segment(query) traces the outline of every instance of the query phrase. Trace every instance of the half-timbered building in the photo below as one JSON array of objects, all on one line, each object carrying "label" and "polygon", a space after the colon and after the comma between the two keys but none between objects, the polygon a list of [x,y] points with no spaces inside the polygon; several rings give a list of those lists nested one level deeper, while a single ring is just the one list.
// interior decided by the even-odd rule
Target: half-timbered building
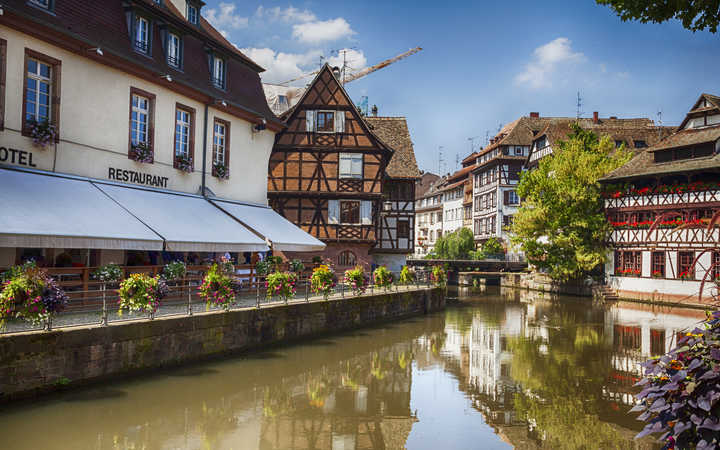
[{"label": "half-timbered building", "polygon": [[378,240],[378,223],[383,200],[383,184],[385,180],[385,170],[393,154],[391,148],[375,135],[366,121],[360,114],[331,68],[326,64],[319,72],[297,103],[282,116],[287,128],[276,135],[268,170],[268,195],[271,206],[279,213],[306,231],[327,244],[323,257],[331,260],[339,268],[363,264],[369,266],[372,262],[370,251],[376,247]]},{"label": "half-timbered building", "polygon": [[606,191],[605,207],[607,216],[613,228],[610,238],[612,251],[605,268],[607,281],[622,297],[675,300],[696,299],[703,286],[703,297],[710,297],[714,279],[720,278],[720,228],[708,226],[720,216],[720,97],[703,93],[693,105],[676,132],[636,155],[631,161],[602,180]]},{"label": "half-timbered building", "polygon": [[415,210],[415,184],[421,175],[416,162],[413,145],[406,119],[402,117],[385,117],[371,116],[365,118],[375,135],[392,148],[394,152],[390,161],[386,168],[383,186],[383,201],[378,222],[377,243],[371,251],[376,264],[386,265],[391,271],[400,271],[408,255],[414,254]]}]

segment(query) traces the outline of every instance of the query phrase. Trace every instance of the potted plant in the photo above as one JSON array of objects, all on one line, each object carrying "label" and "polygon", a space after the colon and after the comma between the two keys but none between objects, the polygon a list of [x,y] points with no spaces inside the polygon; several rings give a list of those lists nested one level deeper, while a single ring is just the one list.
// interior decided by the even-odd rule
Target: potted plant
[{"label": "potted plant", "polygon": [[131,145],[130,159],[142,163],[152,163],[154,160],[154,155],[148,144],[140,142]]},{"label": "potted plant", "polygon": [[277,271],[267,276],[266,285],[267,290],[266,297],[270,300],[274,295],[278,295],[285,303],[295,295],[296,289],[295,287],[297,279],[297,275],[290,272],[281,272]]},{"label": "potted plant", "polygon": [[169,263],[164,266],[163,270],[162,275],[165,280],[170,281],[176,282],[181,279],[185,277],[187,270],[186,264],[182,261],[177,260]]},{"label": "potted plant", "polygon": [[393,278],[392,273],[388,270],[386,266],[380,266],[375,269],[373,276],[373,280],[375,285],[386,289],[392,284]]},{"label": "potted plant", "polygon": [[123,270],[118,264],[112,263],[108,263],[108,264],[100,266],[95,270],[91,273],[91,277],[105,284],[112,284],[117,283],[122,280],[124,275]]},{"label": "potted plant", "polygon": [[210,266],[201,284],[198,289],[200,297],[206,301],[207,308],[213,306],[222,307],[225,311],[229,310],[235,299],[235,292],[231,278],[222,269],[217,263]]},{"label": "potted plant", "polygon": [[653,278],[663,278],[663,274],[662,271],[658,270],[652,271],[652,274],[651,274]]},{"label": "potted plant", "polygon": [[359,295],[364,293],[366,289],[366,282],[365,275],[363,267],[358,265],[355,268],[346,270],[344,276],[344,284],[348,285],[352,291],[353,295]]},{"label": "potted plant", "polygon": [[174,160],[174,167],[178,169],[187,173],[193,172],[193,159],[189,155],[181,154],[176,154]]},{"label": "potted plant", "polygon": [[36,325],[43,323],[49,328],[52,315],[62,311],[68,302],[68,296],[45,271],[37,268],[34,263],[14,267],[2,278],[4,279],[0,293],[0,326],[4,325],[5,321],[9,319],[21,319],[26,320]]},{"label": "potted plant", "polygon": [[218,162],[214,162],[212,168],[212,175],[218,178],[223,179],[228,179],[229,177],[229,168],[223,163]]},{"label": "potted plant", "polygon": [[327,265],[321,265],[313,269],[311,280],[311,288],[314,293],[323,295],[324,300],[328,299],[333,290],[336,285],[334,271]]},{"label": "potted plant", "polygon": [[688,271],[684,271],[679,274],[678,278],[682,280],[691,280],[695,277]]},{"label": "potted plant", "polygon": [[433,284],[437,287],[441,287],[442,288],[446,287],[447,283],[447,273],[442,265],[434,265],[430,274],[430,279]]},{"label": "potted plant", "polygon": [[34,120],[30,120],[27,125],[30,136],[33,140],[33,144],[44,149],[49,144],[55,140],[57,136],[57,128],[46,120],[38,121]]},{"label": "potted plant", "polygon": [[298,273],[302,272],[305,268],[305,267],[301,260],[298,259],[294,259],[289,262],[290,270],[290,271],[294,273]]},{"label": "potted plant", "polygon": [[164,280],[159,277],[152,277],[147,274],[141,273],[134,273],[120,283],[120,287],[118,293],[120,300],[118,301],[119,307],[118,315],[122,315],[123,308],[131,312],[138,311],[149,314],[150,318],[152,319],[160,304],[160,300],[166,296],[168,292],[168,288]]},{"label": "potted plant", "polygon": [[270,263],[266,258],[265,260],[259,261],[256,263],[255,268],[256,274],[261,277],[263,277],[267,275],[270,271],[271,264]]}]

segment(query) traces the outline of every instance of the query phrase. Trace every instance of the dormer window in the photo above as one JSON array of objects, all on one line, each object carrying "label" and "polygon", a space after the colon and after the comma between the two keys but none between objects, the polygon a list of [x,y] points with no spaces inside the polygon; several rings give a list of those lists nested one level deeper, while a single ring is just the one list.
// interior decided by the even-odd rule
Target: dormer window
[{"label": "dormer window", "polygon": [[197,25],[198,23],[199,16],[198,9],[195,5],[188,3],[187,6],[187,20],[192,24]]},{"label": "dormer window", "polygon": [[213,62],[212,66],[213,70],[212,75],[212,81],[214,86],[219,89],[225,89],[226,83],[226,63],[224,59],[215,55],[213,58]]},{"label": "dormer window", "polygon": [[175,68],[181,68],[181,40],[179,36],[173,33],[168,33],[167,38],[167,61],[169,65]]},{"label": "dormer window", "polygon": [[149,22],[146,18],[136,15],[135,18],[134,46],[137,51],[147,54],[149,54],[149,32],[150,34]]}]

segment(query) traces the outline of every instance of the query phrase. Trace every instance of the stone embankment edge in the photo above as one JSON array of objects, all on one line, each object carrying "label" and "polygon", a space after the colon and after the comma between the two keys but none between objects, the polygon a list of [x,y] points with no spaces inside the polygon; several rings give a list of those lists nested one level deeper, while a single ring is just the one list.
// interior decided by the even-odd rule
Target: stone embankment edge
[{"label": "stone embankment edge", "polygon": [[246,352],[268,346],[287,344],[315,337],[442,310],[445,306],[445,290],[436,288],[304,303],[293,303],[268,307],[204,313],[188,316],[161,317],[151,320],[118,323],[107,326],[94,326],[60,329],[48,332],[29,332],[0,336],[0,403],[35,397],[62,389],[131,376],[159,369],[199,362],[204,360]]}]

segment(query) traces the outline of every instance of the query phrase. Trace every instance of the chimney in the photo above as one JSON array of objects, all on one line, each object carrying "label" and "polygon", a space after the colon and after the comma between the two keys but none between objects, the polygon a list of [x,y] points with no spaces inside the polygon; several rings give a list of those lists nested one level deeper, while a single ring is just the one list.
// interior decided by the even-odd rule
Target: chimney
[{"label": "chimney", "polygon": [[619,118],[616,116],[610,116],[610,119],[616,120]]},{"label": "chimney", "polygon": [[372,110],[371,108],[371,113],[373,117],[377,117],[378,113],[378,109],[377,105],[373,105]]},{"label": "chimney", "polygon": [[532,118],[539,118],[540,116],[539,112],[530,112],[529,115]]},{"label": "chimney", "polygon": [[596,110],[594,113],[593,111],[593,123],[595,123],[595,124],[599,123],[599,114]]}]

